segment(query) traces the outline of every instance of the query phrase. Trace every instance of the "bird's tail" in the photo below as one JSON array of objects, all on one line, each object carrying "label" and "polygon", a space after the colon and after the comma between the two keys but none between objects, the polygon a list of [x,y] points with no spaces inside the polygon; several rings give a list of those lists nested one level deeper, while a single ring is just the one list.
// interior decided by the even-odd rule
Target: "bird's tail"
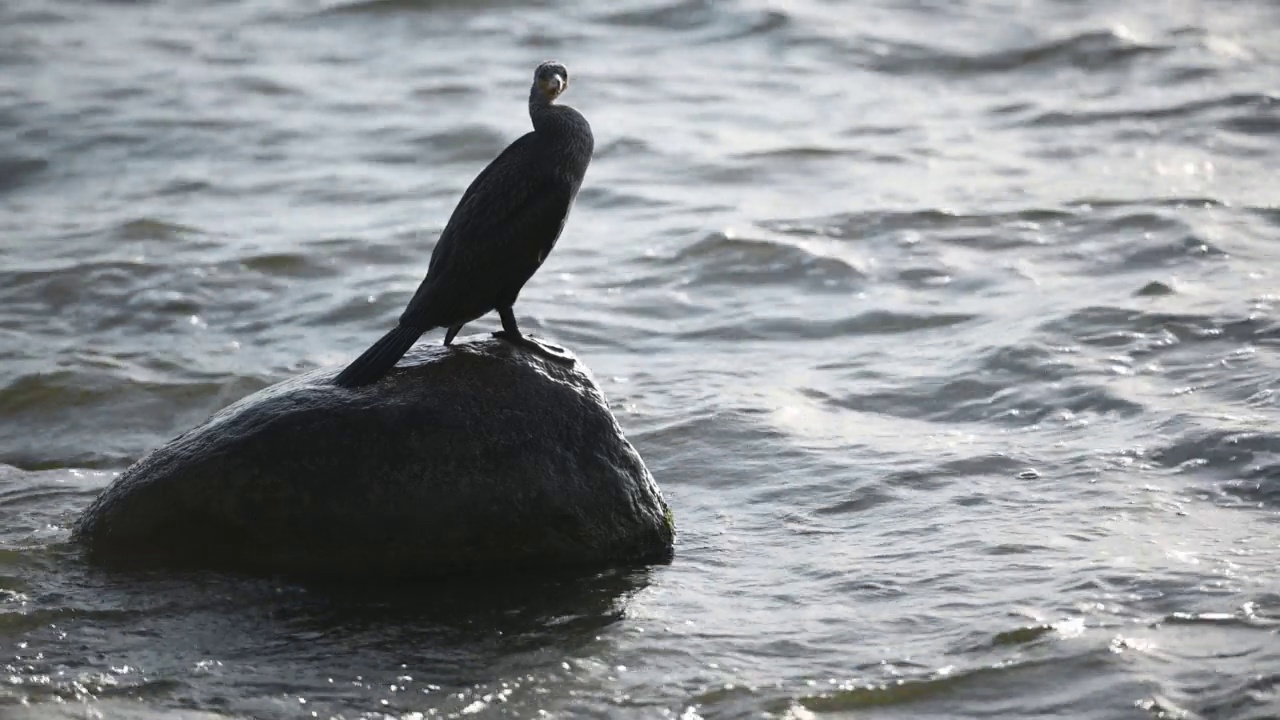
[{"label": "bird's tail", "polygon": [[382,337],[346,368],[335,378],[334,383],[340,387],[353,388],[374,383],[385,375],[409,349],[426,330],[400,325]]}]

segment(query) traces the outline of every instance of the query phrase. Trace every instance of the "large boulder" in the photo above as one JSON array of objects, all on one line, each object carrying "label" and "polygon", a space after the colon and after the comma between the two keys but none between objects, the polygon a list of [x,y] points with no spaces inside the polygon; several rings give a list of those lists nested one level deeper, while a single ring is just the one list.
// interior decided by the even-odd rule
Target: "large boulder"
[{"label": "large boulder", "polygon": [[382,381],[355,390],[332,386],[335,369],[315,370],[250,395],[138,461],[118,477],[78,519],[73,535],[96,559],[133,563],[158,561],[313,576],[415,578],[500,570],[532,570],[667,560],[672,553],[674,525],[659,490],[637,453],[623,436],[598,386],[581,363],[559,363],[488,337],[444,347],[419,345]]}]

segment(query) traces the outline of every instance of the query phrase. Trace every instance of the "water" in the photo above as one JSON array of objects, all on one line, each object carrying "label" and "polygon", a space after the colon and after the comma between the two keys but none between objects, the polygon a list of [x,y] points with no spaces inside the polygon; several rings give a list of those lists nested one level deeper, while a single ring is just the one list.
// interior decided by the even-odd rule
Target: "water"
[{"label": "water", "polygon": [[[360,717],[489,716],[969,718],[1259,718],[1280,716],[1280,207],[1280,7],[1268,0],[1171,0],[1159,3],[886,0],[876,3],[632,0],[628,3],[368,0],[226,0],[217,3],[6,0],[0,7],[0,586],[0,717]],[[529,123],[523,105],[534,64],[554,56],[571,68],[570,102],[593,122],[598,151],[565,237],[516,306],[524,327],[570,346],[593,368],[676,513],[680,534],[673,564],[568,580],[324,588],[214,575],[112,575],[86,567],[65,543],[73,517],[129,462],[237,398],[303,370],[348,361],[389,327],[424,273],[431,245],[466,183]]]}]

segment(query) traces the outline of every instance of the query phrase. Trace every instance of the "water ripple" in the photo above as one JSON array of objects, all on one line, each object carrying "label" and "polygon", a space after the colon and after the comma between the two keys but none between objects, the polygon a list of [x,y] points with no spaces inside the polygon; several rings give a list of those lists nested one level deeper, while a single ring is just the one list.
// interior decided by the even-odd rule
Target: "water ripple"
[{"label": "water ripple", "polygon": [[692,266],[694,274],[691,283],[737,285],[742,283],[785,284],[802,283],[815,289],[847,290],[866,276],[846,260],[797,244],[782,243],[761,239],[746,238],[715,233],[681,250],[669,263],[685,267]]},{"label": "water ripple", "polygon": [[943,52],[934,45],[884,42],[882,52],[867,59],[870,66],[880,72],[895,74],[938,74],[947,76],[1037,71],[1057,71],[1064,67],[1092,70],[1110,69],[1143,58],[1162,55],[1172,50],[1169,45],[1141,43],[1116,32],[1107,30],[1085,32],[1033,45],[971,55]]},{"label": "water ripple", "polygon": [[[1219,111],[1228,110],[1237,112],[1219,122],[1232,129],[1230,123],[1242,124],[1247,128],[1252,121],[1267,123],[1263,113],[1271,113],[1279,104],[1272,95],[1252,93],[1231,93],[1215,97],[1162,106],[1100,111],[1053,111],[1040,114],[1025,122],[1030,125],[1048,127],[1063,127],[1143,120],[1162,120],[1196,118],[1207,114],[1222,115]],[[1240,110],[1246,111],[1245,115],[1238,114]]]},{"label": "water ripple", "polygon": [[48,162],[42,158],[18,157],[0,157],[0,193],[10,192],[30,182],[49,166]]},{"label": "water ripple", "polygon": [[[440,0],[286,0],[208,3],[2,1],[0,13],[0,462],[0,669],[0,707],[41,715],[210,713],[250,717],[490,715],[729,717],[869,713],[886,718],[1187,715],[1231,720],[1275,716],[1275,513],[1280,504],[1280,320],[1275,77],[1280,21],[1272,2],[1138,4],[915,0],[895,3],[631,1],[615,4]],[[621,423],[667,493],[680,528],[676,562],[635,575],[482,587],[324,588],[210,575],[118,575],[89,569],[66,540],[74,515],[129,462],[247,393],[306,369],[348,361],[394,320],[420,280],[440,228],[478,169],[529,126],[524,102],[531,65],[557,55],[575,71],[569,100],[592,120],[598,150],[563,240],[516,305],[522,326],[572,346],[597,374]]]},{"label": "water ripple", "polygon": [[772,340],[815,340],[847,337],[851,335],[903,334],[934,329],[948,328],[975,320],[978,316],[961,313],[905,313],[882,310],[872,310],[839,320],[822,321],[806,317],[761,317],[746,323],[718,324],[681,333],[677,337],[687,340],[713,340],[726,342],[767,339]]}]

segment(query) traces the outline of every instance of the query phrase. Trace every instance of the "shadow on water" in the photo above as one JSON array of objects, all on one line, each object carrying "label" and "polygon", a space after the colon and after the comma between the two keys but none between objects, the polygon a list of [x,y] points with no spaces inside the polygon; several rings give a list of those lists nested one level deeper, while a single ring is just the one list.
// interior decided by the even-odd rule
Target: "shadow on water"
[{"label": "shadow on water", "polygon": [[[209,572],[106,570],[87,564],[73,546],[56,544],[4,552],[0,557],[0,668],[12,681],[0,693],[0,708],[22,702],[99,701],[111,696],[152,697],[166,705],[197,706],[235,712],[258,712],[263,708],[218,705],[232,687],[258,686],[258,699],[290,695],[312,697],[312,708],[338,709],[367,704],[371,688],[401,685],[422,703],[427,692],[462,690],[535,671],[597,639],[604,629],[624,619],[628,600],[651,582],[648,568],[615,569],[590,573],[463,578],[429,583],[345,584],[258,578]],[[275,669],[262,677],[264,663]]]},{"label": "shadow on water", "polygon": [[431,584],[399,585],[387,587],[307,586],[307,598],[284,607],[288,623],[296,629],[350,638],[394,628],[398,639],[414,647],[421,641],[431,639],[460,648],[488,645],[496,637],[495,649],[504,653],[553,646],[565,648],[594,638],[600,630],[624,618],[627,600],[650,583],[648,568],[610,570],[586,575],[523,576],[496,578],[465,578]]},{"label": "shadow on water", "polygon": [[626,601],[649,584],[649,568],[612,569],[588,573],[525,574],[496,577],[473,576],[428,582],[350,583],[257,578],[219,572],[135,570],[107,570],[86,564],[75,550],[64,544],[51,553],[72,570],[60,583],[52,579],[39,583],[40,594],[62,599],[70,617],[86,616],[133,615],[127,609],[147,609],[150,616],[226,612],[229,619],[247,610],[272,619],[284,632],[305,632],[334,639],[351,638],[393,627],[400,638],[414,642],[431,637],[461,645],[497,634],[520,644],[570,642],[579,634],[592,634],[624,617]]}]

